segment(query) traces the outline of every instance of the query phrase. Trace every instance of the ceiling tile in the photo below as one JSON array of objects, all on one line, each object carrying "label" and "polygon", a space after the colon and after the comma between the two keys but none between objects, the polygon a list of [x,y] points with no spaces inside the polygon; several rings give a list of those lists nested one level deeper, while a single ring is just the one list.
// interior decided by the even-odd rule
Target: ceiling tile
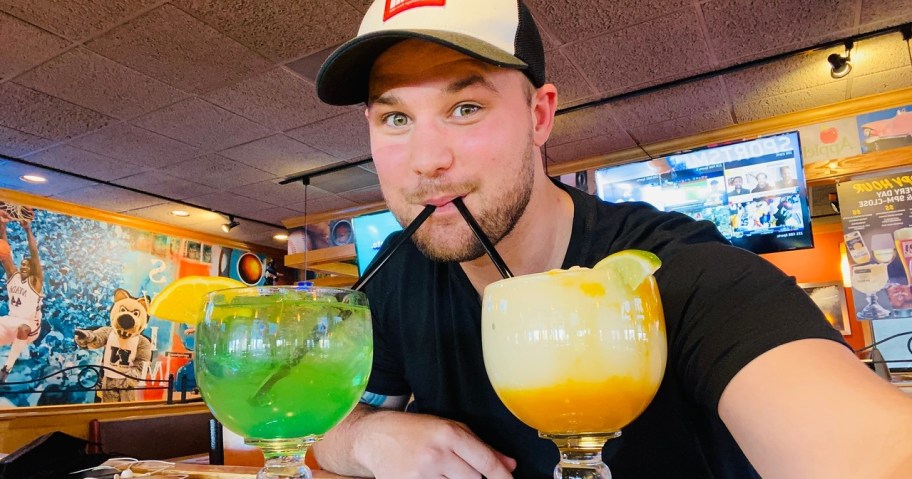
[{"label": "ceiling tile", "polygon": [[366,163],[358,165],[358,167],[366,170],[371,172],[375,174],[377,173],[376,168],[376,166],[373,161],[371,161]]},{"label": "ceiling tile", "polygon": [[269,63],[233,40],[216,31],[173,6],[167,4],[112,30],[104,35],[87,43],[87,48],[168,84],[193,93],[202,93],[222,85],[229,84],[258,71],[264,71],[270,67]]},{"label": "ceiling tile", "polygon": [[561,163],[604,155],[631,147],[633,143],[628,136],[627,141],[618,141],[617,138],[605,136],[597,136],[555,146],[551,146],[546,149],[547,157],[550,163]]},{"label": "ceiling tile", "polygon": [[579,99],[591,96],[597,93],[590,87],[585,78],[573,64],[559,51],[553,51],[548,54],[546,62],[546,79],[557,87],[559,107],[573,102]]},{"label": "ceiling tile", "polygon": [[905,23],[912,21],[912,0],[877,0],[875,1],[861,1],[861,15],[860,20],[863,30],[867,31]]},{"label": "ceiling tile", "polygon": [[[64,173],[59,173],[37,166],[29,165],[12,161],[8,161],[2,165],[3,173],[0,177],[0,187],[11,189],[40,196],[50,196],[97,184],[94,182],[73,177]],[[25,182],[19,179],[22,175],[38,175],[48,179],[46,183],[37,184]]]},{"label": "ceiling tile", "polygon": [[96,185],[55,195],[54,198],[65,201],[104,210],[116,212],[123,212],[153,205],[165,203],[165,201],[157,198],[108,185]]},{"label": "ceiling tile", "polygon": [[48,30],[73,40],[83,40],[95,33],[111,27],[142,10],[160,2],[159,0],[74,0],[58,1],[36,0],[0,0],[0,9]]},{"label": "ceiling tile", "polygon": [[548,147],[599,136],[603,136],[614,139],[616,143],[626,144],[630,147],[636,146],[633,142],[618,124],[612,115],[611,107],[607,105],[601,105],[571,112],[557,116],[555,121],[555,125],[548,143]]},{"label": "ceiling tile", "polygon": [[[779,0],[770,1],[752,0],[714,0],[701,5],[710,45],[719,60],[723,62],[738,58],[755,58],[776,52],[784,52],[795,48],[800,44],[816,44],[823,38],[832,39],[835,32],[845,30],[854,26],[856,0],[799,1]],[[684,41],[681,45],[690,45]]]},{"label": "ceiling tile", "polygon": [[286,67],[310,81],[311,83],[315,83],[318,72],[324,62],[328,57],[339,45],[334,45],[325,49],[294,61],[286,64]]},{"label": "ceiling tile", "polygon": [[629,129],[657,123],[683,117],[690,117],[704,112],[717,110],[728,107],[723,82],[718,78],[711,78],[701,81],[691,82],[645,94],[626,98],[611,102],[610,106],[614,116],[623,128]]},{"label": "ceiling tile", "polygon": [[362,15],[348,4],[335,0],[273,0],[253,3],[242,0],[225,0],[218,2],[202,0],[174,0],[174,4],[241,43],[264,56],[278,62],[290,60],[344,41],[355,36]]},{"label": "ceiling tile", "polygon": [[55,140],[65,140],[100,128],[113,121],[109,117],[45,94],[7,81],[7,83],[0,84],[0,125],[34,135]]},{"label": "ceiling tile", "polygon": [[133,120],[133,124],[194,146],[212,150],[226,148],[267,136],[271,133],[269,129],[212,104],[196,98],[191,98]]},{"label": "ceiling tile", "polygon": [[54,143],[53,141],[33,135],[16,130],[0,126],[0,154],[15,157],[22,157],[31,152],[45,148]]},{"label": "ceiling tile", "polygon": [[851,76],[869,74],[910,65],[910,44],[903,40],[900,31],[856,42],[850,53],[852,66]]},{"label": "ceiling tile", "polygon": [[289,208],[309,215],[328,211],[339,210],[347,208],[351,208],[358,205],[354,202],[334,195],[331,195],[311,200],[306,203],[296,203],[286,206]]},{"label": "ceiling tile", "polygon": [[359,204],[368,204],[385,201],[379,184],[377,185],[350,191],[339,193],[339,196]]},{"label": "ceiling tile", "polygon": [[[12,16],[0,13],[0,45],[4,45],[0,50],[0,81],[10,78],[14,74],[25,70],[39,64],[65,49],[69,43],[65,40]],[[0,10],[4,5],[0,3]]]},{"label": "ceiling tile", "polygon": [[131,176],[118,179],[113,182],[117,184],[169,198],[182,200],[187,198],[215,192],[215,189],[198,183],[189,181],[166,174],[160,171],[147,171]]},{"label": "ceiling tile", "polygon": [[207,94],[205,98],[215,104],[278,131],[284,131],[337,115],[351,109],[347,107],[336,107],[325,104],[317,98],[314,86],[283,68],[277,68],[267,72],[254,76],[240,82]]},{"label": "ceiling tile", "polygon": [[373,0],[346,0],[346,4],[347,3],[355,8],[362,13],[366,13],[368,9],[373,2]]},{"label": "ceiling tile", "polygon": [[370,187],[378,184],[377,175],[361,168],[352,167],[330,173],[318,175],[311,178],[311,184],[316,187],[329,192],[338,194],[344,192]]},{"label": "ceiling tile", "polygon": [[[146,206],[126,211],[125,213],[137,217],[179,226],[191,226],[214,221],[220,220],[224,222],[224,217],[217,213],[207,210],[187,206],[179,203],[168,202],[151,206]],[[189,213],[189,216],[183,217],[175,216],[170,213],[175,210],[181,210]]]},{"label": "ceiling tile", "polygon": [[739,123],[761,119],[830,104],[845,100],[847,95],[846,79],[841,79],[827,84],[785,94],[752,101],[742,102],[735,101],[734,108],[735,114]]},{"label": "ceiling tile", "polygon": [[344,160],[358,159],[370,156],[370,146],[368,128],[363,111],[357,110],[286,132],[289,136],[298,139],[306,144]]},{"label": "ceiling tile", "polygon": [[258,211],[256,215],[257,219],[270,223],[277,224],[282,224],[282,221],[289,218],[300,216],[300,212],[282,207],[275,207]]},{"label": "ceiling tile", "polygon": [[675,138],[680,138],[717,129],[734,124],[730,110],[727,106],[727,108],[710,111],[701,111],[692,115],[682,116],[654,123],[628,128],[630,134],[644,145]]},{"label": "ceiling tile", "polygon": [[593,84],[603,92],[616,93],[631,90],[634,85],[642,86],[662,83],[670,79],[685,77],[689,73],[706,70],[709,66],[709,56],[696,14],[692,9],[687,9],[625,29],[599,36],[562,49],[569,59],[574,62]]},{"label": "ceiling tile", "polygon": [[107,115],[121,119],[128,119],[175,102],[187,95],[183,92],[87,50],[79,48],[67,52],[17,78],[17,83]]},{"label": "ceiling tile", "polygon": [[136,174],[147,169],[146,167],[134,165],[130,163],[119,161],[64,144],[24,157],[25,160],[58,169],[98,179],[104,181],[108,181]]},{"label": "ceiling tile", "polygon": [[109,157],[145,167],[157,168],[166,166],[198,155],[199,151],[193,147],[152,132],[124,123],[120,123],[71,141],[71,145]]},{"label": "ceiling tile", "polygon": [[850,84],[850,89],[849,98],[856,98],[904,88],[912,87],[912,68],[908,67],[903,67],[891,70],[879,72],[874,74],[857,76],[853,75]]},{"label": "ceiling tile", "polygon": [[197,196],[186,199],[186,202],[215,210],[227,214],[235,214],[239,215],[252,214],[258,211],[272,208],[276,205],[274,205],[257,200],[232,193],[226,192],[216,192]]},{"label": "ceiling tile", "polygon": [[539,15],[539,20],[545,19],[549,30],[565,43],[576,41],[603,33],[622,29],[642,22],[651,18],[655,18],[692,5],[692,0],[594,0],[582,2],[569,0],[530,0],[530,5]]},{"label": "ceiling tile", "polygon": [[741,103],[760,100],[769,97],[826,85],[836,81],[831,76],[827,56],[832,53],[841,53],[845,48],[838,47],[813,52],[803,55],[789,57],[779,61],[764,64],[729,74],[723,76],[725,84],[733,102]]},{"label": "ceiling tile", "polygon": [[312,200],[330,195],[330,193],[310,185],[306,189],[301,183],[279,184],[280,179],[273,180],[245,185],[241,188],[237,188],[233,193],[269,203],[273,205],[280,206]]},{"label": "ceiling tile", "polygon": [[234,190],[243,185],[273,178],[273,174],[257,169],[217,154],[210,154],[169,166],[161,171],[173,176],[209,186],[219,190]]},{"label": "ceiling tile", "polygon": [[258,140],[226,150],[221,151],[220,154],[261,170],[280,176],[287,176],[339,162],[339,160],[325,153],[286,136],[280,134]]}]

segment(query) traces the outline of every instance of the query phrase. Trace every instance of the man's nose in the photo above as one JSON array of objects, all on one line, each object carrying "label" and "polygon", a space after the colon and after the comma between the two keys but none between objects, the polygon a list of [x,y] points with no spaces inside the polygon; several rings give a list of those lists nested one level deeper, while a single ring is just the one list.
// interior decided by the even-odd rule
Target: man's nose
[{"label": "man's nose", "polygon": [[411,138],[409,156],[410,164],[414,172],[422,176],[433,177],[450,168],[454,161],[454,154],[446,126],[433,122],[418,122],[414,128]]}]

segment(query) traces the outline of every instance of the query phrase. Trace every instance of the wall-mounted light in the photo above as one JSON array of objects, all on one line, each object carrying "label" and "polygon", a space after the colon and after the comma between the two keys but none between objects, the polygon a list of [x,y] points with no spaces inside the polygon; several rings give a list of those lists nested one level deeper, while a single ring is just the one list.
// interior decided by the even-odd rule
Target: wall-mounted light
[{"label": "wall-mounted light", "polygon": [[233,215],[226,215],[229,221],[221,226],[221,228],[224,233],[228,233],[235,227],[239,226],[240,223],[236,221]]},{"label": "wall-mounted light", "polygon": [[20,180],[28,183],[39,184],[46,183],[48,180],[44,177],[38,175],[29,174],[20,176]]},{"label": "wall-mounted light", "polygon": [[288,235],[283,233],[281,233],[273,236],[273,240],[274,239],[278,241],[287,241],[288,239]]},{"label": "wall-mounted light", "polygon": [[847,41],[845,45],[845,53],[843,54],[834,53],[828,56],[827,60],[831,67],[831,76],[837,79],[845,77],[852,70],[851,57],[851,51],[853,47],[853,41]]},{"label": "wall-mounted light", "polygon": [[843,286],[846,288],[852,288],[851,271],[847,253],[846,244],[843,242],[839,243],[840,261],[840,271],[841,273]]},{"label": "wall-mounted light", "polygon": [[179,217],[186,217],[191,216],[189,215],[191,214],[186,211],[182,210],[174,210],[170,212],[170,214]]}]

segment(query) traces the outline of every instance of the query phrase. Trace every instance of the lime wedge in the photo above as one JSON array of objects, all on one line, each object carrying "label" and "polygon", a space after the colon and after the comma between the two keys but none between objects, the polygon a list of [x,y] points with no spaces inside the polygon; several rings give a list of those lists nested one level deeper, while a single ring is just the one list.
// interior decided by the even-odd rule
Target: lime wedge
[{"label": "lime wedge", "polygon": [[604,258],[593,267],[594,270],[610,270],[617,274],[626,285],[632,289],[636,289],[646,278],[654,273],[661,265],[661,260],[654,254],[648,251],[631,249],[617,252]]},{"label": "lime wedge", "polygon": [[247,286],[243,283],[227,277],[211,276],[187,276],[172,282],[156,295],[149,309],[149,314],[160,319],[194,325],[203,320],[206,295],[210,292],[217,290]]}]

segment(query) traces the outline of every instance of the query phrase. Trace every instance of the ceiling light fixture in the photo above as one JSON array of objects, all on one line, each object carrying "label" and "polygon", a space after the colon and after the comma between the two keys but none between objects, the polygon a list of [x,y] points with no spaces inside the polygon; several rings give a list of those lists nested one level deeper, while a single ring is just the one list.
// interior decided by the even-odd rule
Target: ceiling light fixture
[{"label": "ceiling light fixture", "polygon": [[37,175],[28,174],[20,176],[20,180],[26,182],[35,184],[39,184],[46,183],[48,180],[44,177]]},{"label": "ceiling light fixture", "polygon": [[229,222],[222,225],[221,228],[224,233],[228,233],[235,227],[239,226],[240,223],[236,221],[233,215],[226,215]]},{"label": "ceiling light fixture", "polygon": [[191,214],[186,211],[182,210],[172,210],[169,214],[179,217],[186,217],[191,216],[189,215]]},{"label": "ceiling light fixture", "polygon": [[828,56],[827,60],[831,67],[831,76],[836,79],[845,77],[852,70],[851,57],[851,50],[853,47],[853,41],[847,41],[845,45],[845,53],[843,54],[834,53]]},{"label": "ceiling light fixture", "polygon": [[286,234],[277,234],[273,236],[273,240],[274,239],[278,241],[287,241],[288,239],[288,235]]}]

